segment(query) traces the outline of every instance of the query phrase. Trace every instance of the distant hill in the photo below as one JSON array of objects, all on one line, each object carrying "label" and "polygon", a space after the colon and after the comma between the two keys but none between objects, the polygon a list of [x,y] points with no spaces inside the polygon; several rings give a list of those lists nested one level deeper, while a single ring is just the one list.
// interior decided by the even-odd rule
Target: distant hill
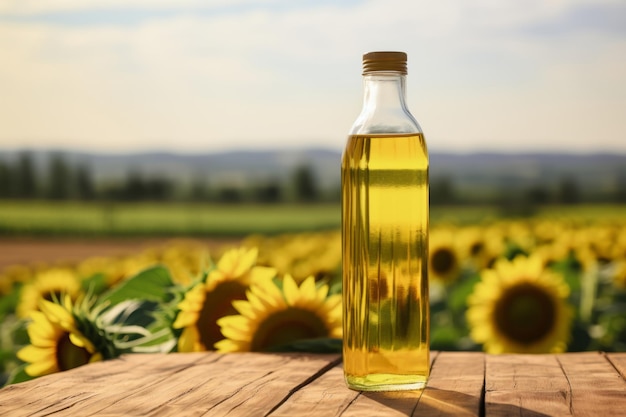
[{"label": "distant hill", "polygon": [[[288,180],[295,167],[308,164],[316,173],[320,186],[327,188],[340,186],[340,152],[326,149],[238,151],[198,154],[180,154],[161,152],[153,152],[126,154],[104,154],[81,152],[61,152],[69,164],[80,163],[90,167],[94,180],[98,182],[123,180],[132,171],[148,176],[160,176],[184,182],[200,177],[206,178],[209,183],[227,183],[235,185],[270,179]],[[600,192],[610,191],[626,180],[626,155],[607,154],[525,153],[517,154],[495,153],[475,153],[463,154],[432,152],[430,156],[432,182],[448,177],[457,188],[478,189],[513,189],[539,185],[550,188],[565,178],[574,179],[583,191]],[[38,171],[44,174],[52,151],[30,151]],[[0,161],[10,162],[17,158],[21,151],[0,151]]]},{"label": "distant hill", "polygon": [[602,153],[594,154],[538,153],[505,154],[501,153],[476,153],[467,155],[444,153],[432,153],[431,158],[431,174],[433,179],[444,176],[454,179],[454,184],[462,188],[486,187],[499,190],[539,186],[550,188],[567,179],[575,181],[583,192],[589,194],[610,192],[626,181],[626,155],[619,155]]}]

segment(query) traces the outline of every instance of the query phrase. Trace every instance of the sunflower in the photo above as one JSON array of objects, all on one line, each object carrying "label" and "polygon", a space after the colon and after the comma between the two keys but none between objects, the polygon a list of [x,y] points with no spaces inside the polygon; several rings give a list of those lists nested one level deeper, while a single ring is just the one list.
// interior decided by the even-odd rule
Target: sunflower
[{"label": "sunflower", "polygon": [[544,220],[538,220],[533,224],[532,229],[534,237],[535,243],[538,245],[543,245],[551,243],[555,241],[559,235],[563,233],[565,228],[564,224],[560,222],[556,222],[549,220],[542,219]]},{"label": "sunflower", "polygon": [[256,248],[248,249],[243,247],[225,252],[214,269],[210,271],[205,280],[191,287],[186,293],[183,300],[178,304],[179,312],[173,325],[174,329],[182,329],[178,344],[178,351],[185,352],[212,350],[215,343],[223,338],[216,320],[226,315],[237,314],[232,304],[233,300],[244,300],[246,296],[246,291],[253,282],[262,281],[271,281],[276,275],[274,268],[255,266],[258,253]]},{"label": "sunflower", "polygon": [[452,231],[446,229],[436,231],[431,234],[429,241],[429,260],[428,264],[429,270],[429,277],[440,281],[444,283],[452,283],[458,276],[461,269],[461,260],[454,243],[454,235]]},{"label": "sunflower", "polygon": [[247,246],[256,246],[260,248],[258,263],[264,265],[276,268],[278,275],[282,276],[288,273],[299,283],[312,274],[319,280],[332,276],[341,263],[341,233],[337,231],[311,232],[279,235],[270,237],[253,235],[248,237],[243,244]]},{"label": "sunflower", "polygon": [[531,228],[526,222],[516,221],[510,221],[507,226],[507,230],[508,244],[526,253],[530,252],[535,243],[536,239]]},{"label": "sunflower", "polygon": [[41,299],[50,301],[58,297],[62,294],[68,294],[72,300],[76,300],[81,291],[81,285],[80,280],[76,273],[71,269],[67,268],[52,268],[43,270],[36,274],[34,278],[31,282],[24,284],[21,290],[19,304],[17,308],[17,314],[21,317],[27,317],[31,311],[37,310]]},{"label": "sunflower", "polygon": [[17,284],[22,284],[31,280],[34,273],[30,268],[24,265],[14,264],[16,265],[11,265],[4,268],[0,277],[1,285],[9,291]]},{"label": "sunflower", "polygon": [[218,322],[225,339],[215,344],[215,348],[221,352],[267,351],[300,340],[319,338],[340,338],[342,334],[341,315],[341,298],[339,294],[328,296],[328,285],[322,285],[317,288],[313,276],[306,278],[299,287],[291,275],[284,275],[282,291],[272,281],[252,285],[247,294],[247,300],[234,302],[235,309],[241,314],[221,318]]},{"label": "sunflower", "polygon": [[498,260],[493,269],[483,270],[481,282],[477,283],[468,299],[467,319],[470,326],[472,339],[478,343],[482,343],[485,350],[490,353],[556,353],[565,351],[569,340],[572,317],[572,310],[567,301],[569,288],[562,277],[544,268],[542,258],[535,256],[527,257],[519,256],[512,261]]},{"label": "sunflower", "polygon": [[95,348],[91,341],[86,338],[78,329],[72,312],[73,308],[71,299],[67,294],[61,303],[57,304],[46,300],[40,300],[40,311],[31,311],[30,316],[32,320],[28,326],[27,331],[31,344],[21,349],[17,354],[18,358],[29,364],[25,369],[26,374],[35,377],[71,369],[92,362],[102,360],[102,356]]},{"label": "sunflower", "polygon": [[177,240],[172,242],[166,247],[165,247],[160,255],[160,262],[168,268],[175,282],[185,285],[189,284],[206,270],[210,264],[210,259],[208,249],[203,245],[198,242],[185,240]]}]

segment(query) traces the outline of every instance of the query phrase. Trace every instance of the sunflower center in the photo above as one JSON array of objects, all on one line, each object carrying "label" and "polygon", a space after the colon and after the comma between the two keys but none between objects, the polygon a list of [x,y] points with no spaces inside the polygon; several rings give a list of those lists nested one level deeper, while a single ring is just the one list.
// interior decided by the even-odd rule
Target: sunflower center
[{"label": "sunflower center", "polygon": [[69,333],[64,333],[62,337],[57,341],[56,358],[59,371],[63,371],[71,369],[87,364],[91,356],[89,352],[85,348],[76,346],[71,342]]},{"label": "sunflower center", "polygon": [[434,271],[438,273],[444,274],[450,271],[454,268],[456,260],[455,256],[450,250],[445,248],[441,248],[434,251],[431,258],[432,265],[431,266]]},{"label": "sunflower center", "polygon": [[251,344],[251,351],[257,352],[284,345],[300,340],[324,337],[328,337],[328,331],[322,319],[312,311],[296,308],[289,308],[289,309],[277,312],[270,315],[261,322],[255,332]]},{"label": "sunflower center", "polygon": [[470,255],[473,256],[477,256],[483,252],[484,246],[482,242],[474,242],[470,247]]},{"label": "sunflower center", "polygon": [[217,322],[218,319],[225,316],[239,314],[232,305],[233,301],[246,299],[246,286],[238,281],[225,281],[220,283],[210,292],[206,294],[204,303],[201,310],[196,326],[200,335],[200,340],[207,350],[212,350],[215,343],[224,338]]},{"label": "sunflower center", "polygon": [[523,344],[531,344],[540,340],[547,336],[556,325],[556,305],[552,297],[541,288],[533,284],[523,283],[506,290],[496,304],[495,309],[495,320],[497,327],[500,332],[516,342]]}]

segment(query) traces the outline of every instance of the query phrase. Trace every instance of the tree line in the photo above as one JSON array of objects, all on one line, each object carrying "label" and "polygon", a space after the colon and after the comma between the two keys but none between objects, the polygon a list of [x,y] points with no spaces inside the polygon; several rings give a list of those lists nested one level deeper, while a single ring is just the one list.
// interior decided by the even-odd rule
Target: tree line
[{"label": "tree line", "polygon": [[245,186],[241,186],[226,184],[210,184],[207,178],[199,176],[187,184],[183,184],[178,180],[164,176],[153,175],[149,176],[135,170],[129,171],[123,180],[95,182],[91,168],[85,163],[71,163],[61,154],[51,154],[44,172],[38,172],[34,159],[30,153],[24,151],[12,162],[0,159],[0,199],[31,199],[97,201],[187,201],[233,203],[250,202],[266,203],[331,201],[339,197],[335,191],[324,190],[319,186],[313,168],[307,165],[300,165],[294,169],[287,181],[278,179],[260,180]]},{"label": "tree line", "polygon": [[[70,162],[60,153],[50,154],[44,172],[39,172],[30,152],[22,152],[12,161],[0,160],[0,199],[30,199],[104,201],[183,201],[229,203],[251,202],[269,204],[288,202],[340,202],[340,183],[331,189],[323,189],[318,182],[314,168],[306,164],[298,166],[285,178],[263,179],[240,185],[224,183],[210,183],[209,178],[199,175],[190,182],[182,184],[180,180],[158,175],[147,176],[136,170],[129,171],[122,180],[96,182],[91,169],[85,162]],[[453,205],[486,204],[499,205],[503,210],[524,211],[540,205],[555,204],[575,204],[587,202],[616,203],[626,203],[626,172],[620,176],[612,192],[591,194],[581,188],[575,177],[563,175],[556,184],[536,184],[523,187],[507,185],[499,189],[493,189],[486,193],[475,190],[467,190],[457,186],[451,176],[443,175],[431,177],[430,186],[430,201],[432,205]]]}]

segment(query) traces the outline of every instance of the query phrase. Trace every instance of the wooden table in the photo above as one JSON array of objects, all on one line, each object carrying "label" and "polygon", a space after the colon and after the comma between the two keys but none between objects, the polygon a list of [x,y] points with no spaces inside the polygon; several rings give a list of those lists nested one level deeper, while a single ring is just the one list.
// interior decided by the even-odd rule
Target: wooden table
[{"label": "wooden table", "polygon": [[385,393],[361,393],[345,388],[339,355],[291,354],[220,354],[208,352],[196,354],[147,354],[127,355],[115,360],[97,363],[0,389],[0,416],[225,416],[394,416],[626,416],[626,353],[611,354],[591,352],[554,355],[489,355],[477,352],[432,352],[432,374],[426,390]]}]

